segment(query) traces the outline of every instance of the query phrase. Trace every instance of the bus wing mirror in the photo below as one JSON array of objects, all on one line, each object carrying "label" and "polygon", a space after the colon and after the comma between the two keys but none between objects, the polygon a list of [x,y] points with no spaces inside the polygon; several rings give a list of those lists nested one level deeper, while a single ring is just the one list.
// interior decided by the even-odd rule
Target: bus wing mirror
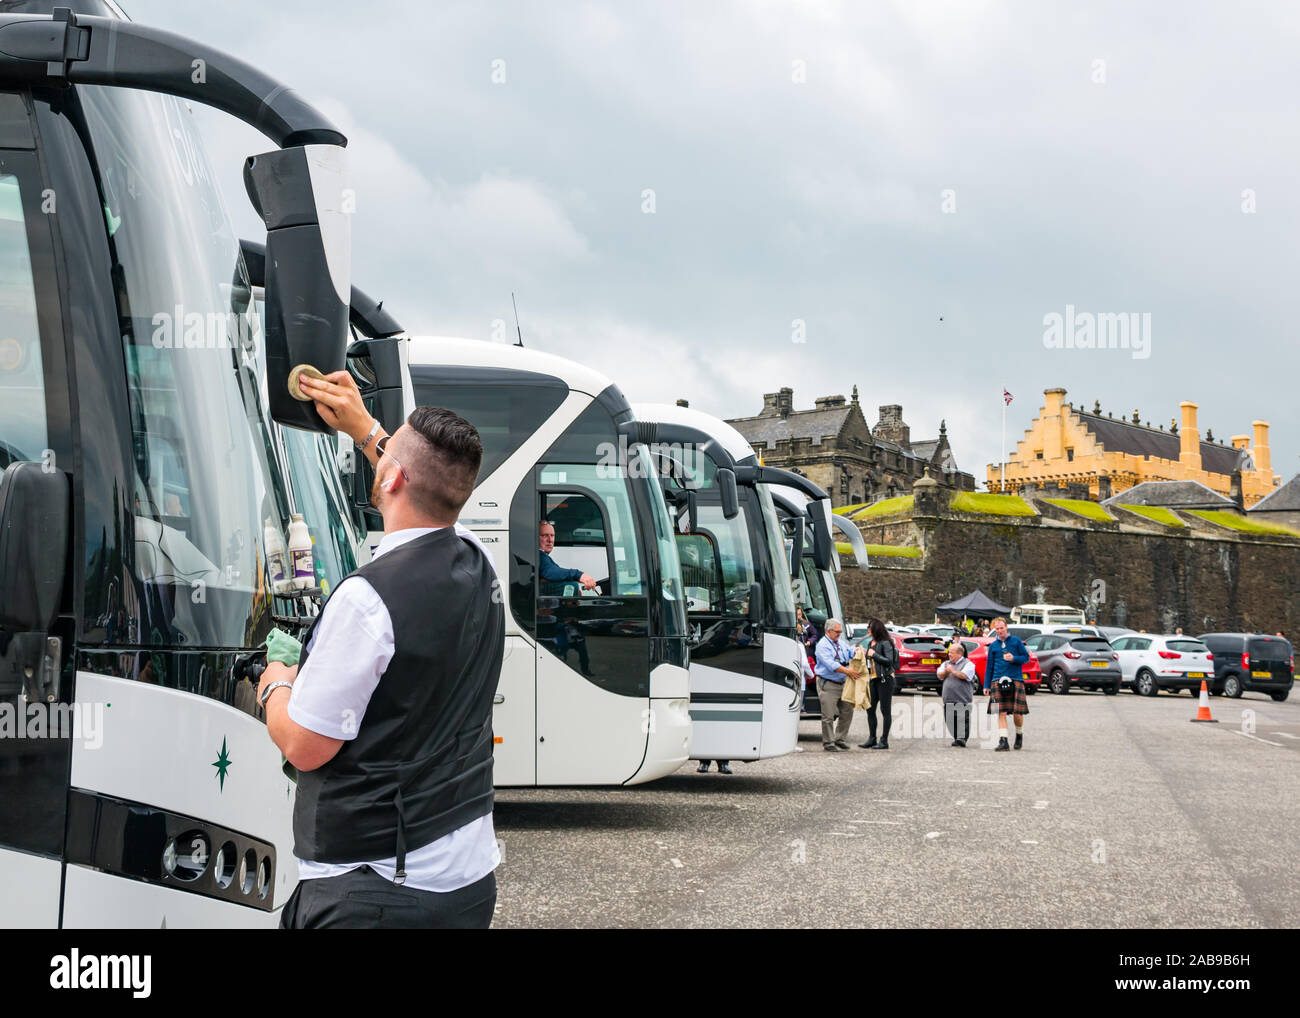
[{"label": "bus wing mirror", "polygon": [[724,518],[728,520],[734,519],[738,515],[739,511],[736,476],[733,470],[729,468],[717,468],[715,476],[715,480],[720,493],[721,505]]},{"label": "bus wing mirror", "polygon": [[62,597],[69,537],[69,488],[67,475],[59,470],[47,471],[41,463],[17,462],[8,466],[0,480],[0,578],[0,627],[11,634],[49,631],[57,614]]},{"label": "bus wing mirror", "polygon": [[761,624],[765,617],[762,594],[763,590],[760,583],[752,583],[749,588],[748,609],[748,621],[754,624]]},{"label": "bus wing mirror", "polygon": [[698,500],[697,493],[692,489],[679,490],[671,493],[671,500],[676,510],[676,524],[678,533],[683,535],[693,533],[698,525]]},{"label": "bus wing mirror", "polygon": [[[354,343],[347,349],[347,367],[357,385],[367,411],[390,436],[403,424],[414,407],[405,339],[394,337],[365,339]],[[370,492],[374,477],[373,467],[361,452],[351,449],[351,470],[345,474],[345,483],[354,507],[362,513],[368,529],[383,530],[382,517],[371,505]]]},{"label": "bus wing mirror", "polygon": [[789,569],[791,577],[800,577],[802,560],[805,543],[805,521],[801,518],[795,518],[790,521],[792,527],[791,544],[789,555]]},{"label": "bus wing mirror", "polygon": [[280,424],[325,433],[333,432],[316,411],[314,402],[297,400],[289,391],[290,371],[305,363],[325,374],[344,369],[348,337],[350,288],[350,215],[346,208],[350,193],[345,181],[345,150],[337,145],[293,146],[248,158],[243,169],[246,189],[267,230],[265,258],[265,337],[267,384],[271,417]]}]

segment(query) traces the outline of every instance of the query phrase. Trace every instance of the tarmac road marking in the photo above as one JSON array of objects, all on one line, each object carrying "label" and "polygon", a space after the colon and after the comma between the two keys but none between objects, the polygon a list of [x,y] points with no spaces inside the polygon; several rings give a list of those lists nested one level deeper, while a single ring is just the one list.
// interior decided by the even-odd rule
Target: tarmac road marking
[{"label": "tarmac road marking", "polygon": [[1009,781],[1001,779],[946,779],[951,783],[990,783],[1005,784]]},{"label": "tarmac road marking", "polygon": [[683,868],[683,864],[679,859],[674,857],[670,860],[672,864],[675,868]]},{"label": "tarmac road marking", "polygon": [[1020,843],[1026,845],[1036,845],[1040,843],[1035,840],[1026,840],[1022,839]]},{"label": "tarmac road marking", "polygon": [[854,823],[901,826],[903,822],[899,821],[867,820],[855,820],[849,822]]},{"label": "tarmac road marking", "polygon": [[1270,734],[1294,740],[1300,740],[1300,736],[1287,732],[1271,732]]},{"label": "tarmac road marking", "polygon": [[1049,804],[1048,801],[1041,800],[1035,802],[1032,808],[1037,809],[1046,809]]},{"label": "tarmac road marking", "polygon": [[1234,734],[1280,748],[1284,744],[1275,742],[1241,731],[1229,729]]}]

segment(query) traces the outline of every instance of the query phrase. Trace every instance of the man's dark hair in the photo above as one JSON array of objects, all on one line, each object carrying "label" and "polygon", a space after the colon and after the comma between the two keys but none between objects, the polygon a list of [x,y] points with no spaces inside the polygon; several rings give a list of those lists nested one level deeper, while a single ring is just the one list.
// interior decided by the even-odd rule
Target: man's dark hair
[{"label": "man's dark hair", "polygon": [[410,498],[415,507],[438,521],[449,522],[455,519],[473,491],[481,464],[483,451],[480,436],[472,424],[447,408],[420,406],[409,415],[407,423],[416,435],[401,450],[410,478]]}]

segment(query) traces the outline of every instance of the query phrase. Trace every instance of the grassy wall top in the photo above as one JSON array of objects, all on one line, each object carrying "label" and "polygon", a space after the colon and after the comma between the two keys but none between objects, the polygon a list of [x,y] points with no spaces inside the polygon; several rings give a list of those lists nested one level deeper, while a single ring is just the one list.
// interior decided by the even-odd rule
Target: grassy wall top
[{"label": "grassy wall top", "polygon": [[959,512],[1009,516],[1033,516],[1037,515],[1031,506],[1020,496],[992,493],[958,492],[951,499],[950,508],[954,511]]},{"label": "grassy wall top", "polygon": [[1167,527],[1185,528],[1186,524],[1174,513],[1170,509],[1160,506],[1146,506],[1122,504],[1116,503],[1119,507]]},{"label": "grassy wall top", "polygon": [[[922,557],[922,553],[919,548],[908,546],[871,544],[866,545],[868,557],[895,557],[918,558]],[[853,555],[853,550],[847,542],[836,542],[836,550],[843,555]]]},{"label": "grassy wall top", "polygon": [[1062,498],[1046,498],[1042,501],[1066,510],[1080,516],[1100,522],[1114,522],[1114,518],[1098,503],[1085,500]]},{"label": "grassy wall top", "polygon": [[868,519],[880,516],[912,512],[914,505],[914,498],[911,494],[884,499],[865,506],[847,507],[836,511],[846,515],[852,510],[852,518],[858,520]]},{"label": "grassy wall top", "polygon": [[1275,536],[1300,537],[1300,532],[1284,526],[1259,522],[1225,510],[1188,510],[1190,514],[1224,527],[1246,533]]}]

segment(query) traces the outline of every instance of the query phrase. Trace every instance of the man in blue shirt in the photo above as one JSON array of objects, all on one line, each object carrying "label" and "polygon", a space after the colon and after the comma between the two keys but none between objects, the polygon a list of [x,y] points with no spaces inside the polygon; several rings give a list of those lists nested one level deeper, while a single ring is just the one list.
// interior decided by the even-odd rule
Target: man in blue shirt
[{"label": "man in blue shirt", "polygon": [[578,569],[566,569],[555,563],[550,554],[554,550],[555,538],[554,526],[549,521],[542,521],[539,528],[539,571],[541,580],[548,582],[557,582],[578,581],[586,590],[594,590],[598,584],[594,578]]},{"label": "man in blue shirt", "polygon": [[[1023,665],[1029,662],[1030,654],[1022,640],[1009,634],[1007,620],[999,617],[993,620],[994,640],[988,645],[985,678],[985,692],[990,696],[988,712],[992,713],[997,703],[999,733],[1000,737],[996,751],[1009,750],[1006,715],[1013,714],[1017,732],[1014,747],[1017,751],[1023,746],[1023,718],[1028,712],[1023,676]],[[1004,688],[1003,678],[1009,681],[1009,688]]]},{"label": "man in blue shirt", "polygon": [[841,620],[828,618],[825,627],[825,635],[817,642],[815,650],[816,665],[814,669],[818,696],[820,704],[823,745],[824,750],[832,752],[849,750],[847,739],[853,716],[853,706],[840,700],[845,680],[849,674],[848,664],[852,658],[852,648],[842,639],[843,627]]}]

